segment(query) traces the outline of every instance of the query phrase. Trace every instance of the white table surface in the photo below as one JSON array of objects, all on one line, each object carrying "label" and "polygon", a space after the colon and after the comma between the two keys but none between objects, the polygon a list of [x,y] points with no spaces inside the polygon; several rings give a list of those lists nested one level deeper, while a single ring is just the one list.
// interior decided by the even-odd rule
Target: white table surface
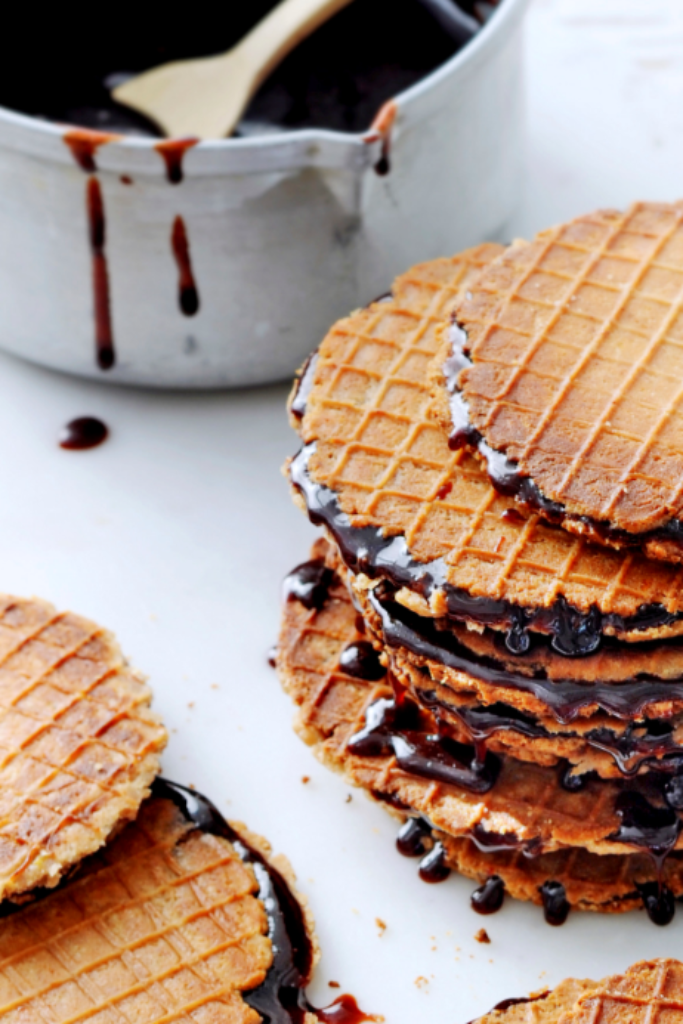
[{"label": "white table surface", "polygon": [[[395,823],[359,793],[347,804],[348,786],[321,767],[290,729],[292,710],[265,658],[278,629],[280,579],[306,555],[315,531],[292,504],[278,467],[296,446],[284,414],[285,387],[206,395],[162,394],[114,388],[73,380],[0,355],[0,463],[3,467],[0,530],[0,587],[21,595],[37,594],[95,619],[116,631],[126,654],[150,679],[171,736],[163,766],[168,777],[198,786],[231,818],[243,819],[289,856],[315,912],[323,956],[311,994],[320,1004],[335,996],[330,978],[357,996],[362,1006],[400,1024],[426,1017],[437,1024],[464,1023],[499,1000],[551,984],[568,974],[599,977],[642,957],[683,952],[683,909],[671,927],[659,930],[640,912],[618,917],[574,914],[562,929],[545,926],[539,908],[507,901],[501,913],[485,920],[469,910],[470,882],[456,877],[437,887],[419,882],[415,863],[394,852]],[[508,235],[522,234],[593,207],[622,205],[635,198],[673,199],[683,194],[683,4],[678,0],[536,0],[528,19],[529,148],[526,199]],[[100,415],[113,429],[110,441],[90,453],[63,452],[55,445],[58,430],[70,417]],[[492,944],[476,944],[473,935],[485,923]],[[380,937],[376,917],[388,925]]]}]

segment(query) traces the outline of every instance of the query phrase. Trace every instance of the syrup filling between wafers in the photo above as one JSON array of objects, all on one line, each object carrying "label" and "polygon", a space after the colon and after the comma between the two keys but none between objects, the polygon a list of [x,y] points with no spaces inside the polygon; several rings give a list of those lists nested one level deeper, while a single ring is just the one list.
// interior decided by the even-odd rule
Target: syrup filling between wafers
[{"label": "syrup filling between wafers", "polygon": [[661,604],[642,605],[636,614],[629,616],[602,612],[596,607],[582,613],[560,595],[550,607],[525,609],[504,599],[475,596],[447,582],[448,565],[442,557],[421,563],[412,558],[404,536],[385,536],[379,527],[354,527],[333,490],[313,480],[308,471],[308,463],[317,446],[313,442],[304,446],[292,460],[289,469],[291,481],[303,496],[311,522],[326,527],[334,538],[343,561],[352,572],[388,580],[396,589],[407,587],[429,600],[436,591],[445,594],[449,618],[458,621],[470,621],[480,625],[506,629],[506,645],[513,654],[525,653],[531,645],[529,630],[550,634],[553,650],[565,656],[575,657],[594,653],[601,644],[605,630],[610,629],[620,634],[666,627],[683,618],[683,613],[671,613]]}]

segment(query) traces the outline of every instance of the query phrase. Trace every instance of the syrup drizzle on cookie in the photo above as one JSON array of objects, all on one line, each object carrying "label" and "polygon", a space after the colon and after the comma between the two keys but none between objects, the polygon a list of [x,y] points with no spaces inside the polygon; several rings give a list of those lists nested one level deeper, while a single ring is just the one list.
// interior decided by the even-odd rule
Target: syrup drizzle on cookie
[{"label": "syrup drizzle on cookie", "polygon": [[562,655],[574,657],[595,653],[606,629],[619,634],[665,627],[683,618],[683,612],[671,613],[661,604],[643,605],[635,615],[623,616],[613,613],[602,613],[595,607],[585,614],[572,606],[561,596],[550,607],[522,608],[504,599],[472,596],[469,592],[447,582],[448,566],[442,557],[424,563],[413,560],[403,535],[385,535],[381,529],[373,526],[355,527],[340,507],[334,490],[313,480],[308,471],[308,463],[317,446],[313,442],[304,446],[292,460],[289,469],[291,480],[304,499],[311,523],[325,526],[333,536],[343,561],[351,571],[386,580],[397,589],[407,587],[428,600],[438,591],[445,596],[448,618],[507,630],[507,645],[514,654],[528,649],[530,629],[550,635],[553,649]]},{"label": "syrup drizzle on cookie", "polygon": [[493,659],[475,654],[460,643],[451,631],[438,627],[444,624],[411,612],[391,599],[391,595],[377,588],[369,593],[369,601],[381,620],[384,640],[389,647],[404,648],[419,656],[459,671],[463,671],[487,683],[500,686],[503,693],[507,687],[531,694],[546,705],[557,719],[564,724],[570,723],[586,708],[594,706],[617,718],[628,720],[639,718],[648,706],[670,700],[683,701],[683,679],[663,680],[653,677],[641,676],[632,681],[620,683],[606,682],[588,684],[571,680],[548,679],[542,672],[529,676],[510,671]]},{"label": "syrup drizzle on cookie", "polygon": [[369,641],[359,640],[350,644],[343,650],[339,660],[340,668],[348,675],[370,681],[378,681],[386,675],[386,670],[380,661],[378,653]]},{"label": "syrup drizzle on cookie", "polygon": [[448,737],[426,732],[422,726],[418,706],[411,701],[404,701],[400,706],[394,698],[380,698],[367,708],[365,718],[365,727],[348,741],[348,751],[359,756],[369,757],[393,754],[400,769],[415,776],[464,788],[471,792],[484,794],[494,786],[499,769],[499,760],[490,754],[483,763],[477,760],[474,748],[456,742]]},{"label": "syrup drizzle on cookie", "polygon": [[503,905],[505,893],[505,888],[503,880],[497,875],[492,875],[478,888],[473,892],[470,898],[471,907],[476,912],[482,915],[489,915],[498,912]]},{"label": "syrup drizzle on cookie", "polygon": [[334,574],[321,559],[313,559],[296,567],[285,579],[283,585],[284,598],[288,601],[295,600],[303,604],[306,608],[319,610],[326,601],[330,588],[335,578]]},{"label": "syrup drizzle on cookie", "polygon": [[559,926],[565,923],[570,910],[570,905],[566,897],[566,891],[564,885],[558,881],[548,880],[539,888],[542,901],[545,919],[548,924],[555,926]]},{"label": "syrup drizzle on cookie", "polygon": [[379,1020],[360,1011],[353,996],[342,995],[326,1008],[316,1009],[307,1001],[304,990],[311,978],[313,966],[313,947],[301,906],[283,877],[262,854],[229,825],[210,801],[193,791],[162,779],[156,779],[151,789],[155,796],[172,800],[188,821],[204,832],[225,838],[232,844],[242,861],[252,866],[259,886],[259,899],[264,904],[268,918],[269,934],[273,947],[273,961],[264,981],[258,988],[242,993],[242,998],[270,1024],[304,1024],[306,1012],[311,1012],[326,1024],[360,1024]]}]

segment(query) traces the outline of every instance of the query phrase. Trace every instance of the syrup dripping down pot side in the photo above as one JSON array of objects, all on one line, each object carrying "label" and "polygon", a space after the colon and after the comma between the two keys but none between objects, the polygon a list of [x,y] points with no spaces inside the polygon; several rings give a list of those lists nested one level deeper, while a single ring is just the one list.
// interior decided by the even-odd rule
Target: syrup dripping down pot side
[{"label": "syrup dripping down pot side", "polygon": [[[85,170],[65,141],[68,128],[0,108],[0,348],[61,371],[117,383],[158,387],[218,388],[261,384],[289,378],[335,320],[384,292],[394,277],[413,263],[452,253],[482,241],[502,237],[520,194],[523,144],[522,19],[527,0],[506,0],[476,38],[449,61],[383,109],[373,127],[361,136],[316,130],[204,142],[182,153],[181,180],[172,181],[155,139],[118,138],[93,149],[94,170]],[[92,198],[94,177],[101,196],[98,224],[93,225]]]}]

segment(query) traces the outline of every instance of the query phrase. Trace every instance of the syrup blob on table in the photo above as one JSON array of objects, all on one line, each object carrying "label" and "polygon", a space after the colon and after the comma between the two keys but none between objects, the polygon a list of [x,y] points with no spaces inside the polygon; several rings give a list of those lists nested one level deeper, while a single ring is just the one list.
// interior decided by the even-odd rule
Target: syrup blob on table
[{"label": "syrup blob on table", "polygon": [[96,447],[103,443],[108,438],[109,430],[105,423],[94,417],[79,417],[68,422],[63,429],[59,438],[59,446],[64,449],[71,450],[84,450]]}]

